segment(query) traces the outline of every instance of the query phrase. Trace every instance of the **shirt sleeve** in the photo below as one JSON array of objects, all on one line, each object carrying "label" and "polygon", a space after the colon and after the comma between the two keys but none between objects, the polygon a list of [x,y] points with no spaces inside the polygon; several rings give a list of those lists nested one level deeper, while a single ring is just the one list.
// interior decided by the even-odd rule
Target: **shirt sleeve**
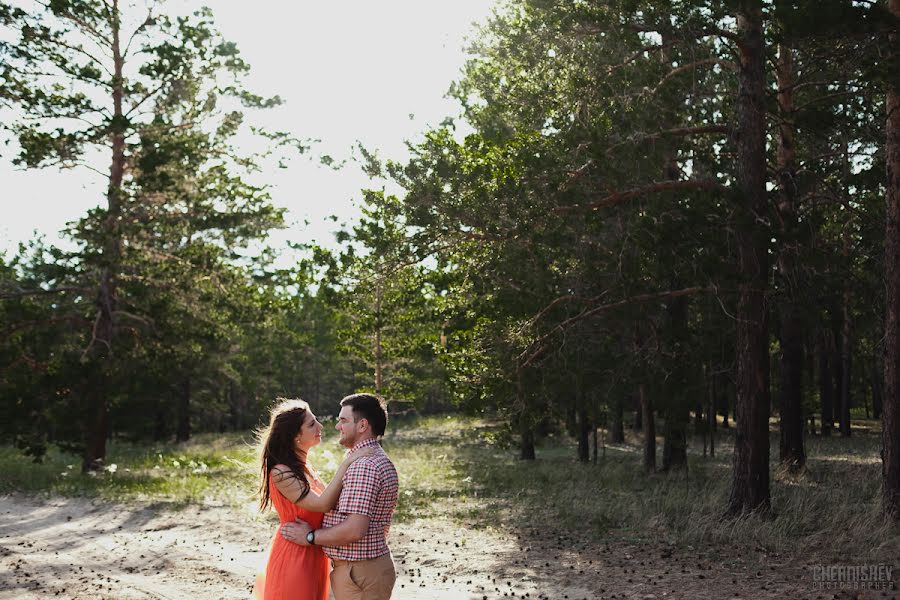
[{"label": "shirt sleeve", "polygon": [[355,462],[349,467],[343,479],[343,488],[335,511],[347,514],[359,514],[371,517],[380,485],[375,465],[363,459]]}]

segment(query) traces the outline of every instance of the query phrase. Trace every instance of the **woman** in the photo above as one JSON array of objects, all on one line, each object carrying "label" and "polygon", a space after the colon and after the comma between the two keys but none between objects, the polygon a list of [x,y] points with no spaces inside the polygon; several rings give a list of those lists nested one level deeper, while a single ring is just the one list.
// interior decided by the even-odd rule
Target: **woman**
[{"label": "woman", "polygon": [[[260,511],[272,505],[278,513],[281,524],[301,518],[315,527],[321,527],[323,513],[334,507],[341,491],[343,476],[348,466],[361,457],[371,455],[371,450],[357,452],[347,457],[339,467],[331,483],[327,487],[307,461],[308,451],[321,442],[322,427],[305,401],[281,399],[272,410],[269,425],[259,433],[261,454]],[[266,600],[327,600],[329,595],[329,563],[320,546],[299,546],[284,539],[276,532],[272,543],[264,577],[258,577],[254,591],[257,597]]]}]

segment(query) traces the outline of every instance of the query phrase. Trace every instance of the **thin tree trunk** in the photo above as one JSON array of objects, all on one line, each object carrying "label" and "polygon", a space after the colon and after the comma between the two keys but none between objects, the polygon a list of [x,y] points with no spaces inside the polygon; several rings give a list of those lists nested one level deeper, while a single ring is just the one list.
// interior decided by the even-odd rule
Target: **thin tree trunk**
[{"label": "thin tree trunk", "polygon": [[883,402],[882,388],[883,384],[882,378],[883,372],[883,361],[878,358],[874,362],[872,376],[872,418],[876,420],[882,418]]},{"label": "thin tree trunk", "polygon": [[120,269],[121,245],[120,225],[125,164],[125,120],[123,114],[124,83],[123,76],[124,59],[120,46],[118,0],[113,0],[111,10],[112,54],[114,74],[112,81],[113,118],[110,127],[112,156],[107,194],[107,207],[106,216],[102,223],[104,238],[99,288],[96,300],[97,312],[91,339],[85,355],[91,354],[99,365],[100,380],[88,396],[92,401],[91,417],[85,432],[85,450],[82,466],[83,471],[100,468],[106,456],[106,444],[109,422],[107,393],[113,387],[109,382],[112,372],[111,364],[115,329],[114,316],[116,309],[117,288],[116,277]]},{"label": "thin tree trunk", "polygon": [[654,413],[650,396],[647,392],[644,384],[639,385],[639,396],[641,407],[644,442],[643,465],[646,472],[653,472],[656,470],[656,439]]},{"label": "thin tree trunk", "polygon": [[780,120],[777,153],[779,193],[777,207],[782,234],[777,263],[778,280],[782,295],[780,310],[781,381],[780,410],[780,462],[794,472],[801,470],[806,461],[803,436],[804,426],[802,415],[803,343],[803,331],[799,293],[799,273],[797,269],[799,245],[799,227],[796,208],[797,198],[794,110],[794,90],[795,80],[793,50],[786,43],[781,43],[776,71]]},{"label": "thin tree trunk", "polygon": [[708,423],[707,429],[709,433],[709,456],[714,458],[715,454],[716,415],[715,412],[716,386],[716,378],[714,374],[711,380],[710,384],[707,415]]},{"label": "thin tree trunk", "polygon": [[611,417],[610,438],[611,443],[619,444],[624,443],[625,439],[624,434],[624,412],[623,401],[620,396],[616,396],[612,403],[611,409],[612,413]]},{"label": "thin tree trunk", "polygon": [[382,339],[382,319],[383,287],[379,282],[376,287],[375,326],[373,346],[373,350],[375,361],[375,389],[376,393],[380,394],[382,390],[384,381],[383,366],[384,357]]},{"label": "thin tree trunk", "polygon": [[841,341],[842,335],[841,314],[835,309],[831,309],[831,356],[830,361],[832,380],[832,421],[838,430],[840,430],[841,424],[841,407],[843,372],[842,350]]},{"label": "thin tree trunk", "polygon": [[[845,277],[842,297],[841,352],[840,423],[840,430],[842,438],[851,436],[850,409],[851,399],[850,395],[851,373],[851,313],[850,306],[851,300],[850,277]],[[842,252],[845,266],[849,271],[851,262],[851,242],[852,212],[849,208],[850,162],[848,144],[845,139],[843,146],[843,174],[847,217],[844,222],[842,236]]]},{"label": "thin tree trunk", "polygon": [[596,464],[598,460],[598,445],[599,415],[597,395],[596,392],[592,392],[591,396],[592,400],[592,404],[593,414],[598,422],[592,429],[592,440],[593,444],[592,455],[592,460],[593,464]]},{"label": "thin tree trunk", "polygon": [[[885,267],[886,303],[884,334],[883,438],[882,458],[883,462],[883,510],[896,520],[900,520],[900,85],[895,77],[889,80],[886,103],[887,118],[885,151],[887,172],[886,195]],[[900,36],[895,29],[890,36],[893,59],[897,59]],[[895,18],[900,20],[900,0],[890,0],[889,8]]]},{"label": "thin tree trunk", "polygon": [[578,413],[578,460],[581,462],[588,462],[590,458],[589,447],[589,440],[591,425],[587,409],[583,404],[583,398],[581,398],[582,404],[579,408]]},{"label": "thin tree trunk", "polygon": [[536,460],[534,431],[532,427],[526,423],[523,418],[523,422],[521,425],[521,433],[520,456],[521,460]]},{"label": "thin tree trunk", "polygon": [[519,420],[521,440],[520,441],[520,460],[536,460],[535,445],[535,439],[534,428],[531,422],[527,406],[522,379],[523,375],[521,369],[517,372],[516,385],[517,403],[520,408]]},{"label": "thin tree trunk", "polygon": [[729,415],[729,411],[731,403],[729,394],[727,389],[725,390],[721,398],[723,420],[722,426],[725,430],[730,428]]},{"label": "thin tree trunk", "polygon": [[833,428],[833,395],[831,367],[831,352],[828,339],[829,335],[827,330],[823,330],[819,340],[818,350],[819,356],[819,390],[821,410],[821,419],[822,423],[821,428],[822,435],[826,437],[830,436]]},{"label": "thin tree trunk", "polygon": [[851,399],[851,326],[849,305],[850,301],[850,290],[845,288],[843,300],[843,310],[841,344],[840,417],[840,431],[842,437],[851,437],[850,409]]},{"label": "thin tree trunk", "polygon": [[732,484],[728,505],[729,514],[770,509],[768,424],[770,399],[769,389],[768,320],[765,297],[767,288],[768,260],[768,236],[759,221],[767,214],[766,163],[765,49],[762,28],[762,8],[760,0],[743,0],[736,15],[740,64],[736,140],[737,159],[736,180],[740,202],[741,221],[736,231],[736,242],[739,260],[738,272],[741,280],[737,313],[737,342],[736,347],[737,369],[736,429]]},{"label": "thin tree trunk", "polygon": [[180,387],[178,397],[177,425],[176,432],[176,442],[184,442],[190,439],[192,431],[190,414],[191,408],[191,380],[187,376],[183,381]]}]

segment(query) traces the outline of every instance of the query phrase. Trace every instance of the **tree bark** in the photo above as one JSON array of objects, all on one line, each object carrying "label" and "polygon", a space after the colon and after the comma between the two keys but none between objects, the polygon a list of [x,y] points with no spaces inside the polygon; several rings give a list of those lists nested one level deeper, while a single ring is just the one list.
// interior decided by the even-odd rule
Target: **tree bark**
[{"label": "tree bark", "polygon": [[176,442],[184,442],[190,439],[192,431],[190,414],[191,406],[191,381],[189,377],[184,379],[179,387],[177,403],[178,408],[177,413]]},{"label": "tree bark", "polygon": [[715,451],[716,417],[715,409],[716,391],[716,378],[714,374],[710,383],[707,414],[707,428],[709,436],[709,453],[710,457],[715,457]]},{"label": "tree bark", "polygon": [[521,460],[536,460],[534,430],[531,426],[526,424],[523,419],[521,426],[520,457]]},{"label": "tree bark", "polygon": [[518,369],[516,376],[516,399],[520,411],[519,415],[520,439],[520,460],[536,460],[535,445],[535,435],[534,428],[530,420],[523,384],[523,374],[522,369]]},{"label": "tree bark", "polygon": [[664,426],[664,439],[662,461],[662,471],[683,470],[687,470],[687,456],[686,452],[687,444],[687,439],[685,423],[672,411],[667,411],[667,417]]},{"label": "tree bark", "polygon": [[729,418],[731,401],[729,391],[726,387],[726,390],[724,390],[720,400],[721,401],[723,421],[722,425],[723,429],[729,429],[730,425]]},{"label": "tree bark", "polygon": [[792,471],[801,471],[806,461],[803,436],[804,426],[802,414],[803,330],[799,292],[799,273],[797,268],[799,248],[799,223],[797,217],[797,198],[794,105],[795,73],[793,51],[789,45],[781,42],[776,72],[780,118],[777,149],[778,197],[777,209],[781,228],[781,243],[779,248],[777,264],[778,281],[782,296],[780,307],[780,358],[781,380],[780,409],[780,461]]},{"label": "tree bark", "polygon": [[589,442],[591,427],[591,423],[588,414],[587,408],[583,404],[579,407],[578,414],[578,460],[581,462],[588,462],[590,459],[590,451]]},{"label": "tree bark", "polygon": [[383,323],[382,318],[383,294],[383,286],[379,283],[376,288],[375,322],[374,327],[373,351],[375,364],[374,381],[376,394],[380,394],[382,390],[384,382],[384,378],[382,332]]},{"label": "tree bark", "polygon": [[[851,313],[850,306],[851,300],[850,277],[844,277],[841,311],[840,358],[841,362],[840,399],[839,409],[840,413],[840,432],[842,437],[849,437],[851,433],[850,413],[851,393]],[[843,170],[845,205],[847,215],[844,221],[842,236],[842,253],[845,267],[849,273],[851,262],[851,234],[852,212],[849,205],[850,197],[850,169],[849,148],[846,138],[843,145]]]},{"label": "tree bark", "polygon": [[768,235],[761,223],[767,214],[766,182],[765,97],[765,51],[762,27],[762,6],[759,0],[743,0],[736,15],[739,57],[740,61],[736,138],[737,159],[736,180],[742,220],[737,229],[738,270],[741,280],[737,313],[737,368],[736,431],[732,483],[728,506],[729,514],[741,514],[749,511],[768,510],[770,506],[768,421],[770,401],[769,386],[768,319],[765,299],[768,269]]},{"label": "tree bark", "polygon": [[882,418],[883,406],[883,399],[882,388],[883,384],[882,377],[884,371],[883,366],[883,361],[877,358],[872,370],[872,418],[876,420]]},{"label": "tree bark", "polygon": [[97,362],[100,379],[89,395],[93,405],[85,434],[86,441],[83,462],[83,471],[99,468],[105,459],[109,422],[107,393],[113,386],[108,384],[112,369],[111,365],[115,331],[114,315],[116,310],[117,286],[117,274],[120,270],[121,242],[120,224],[122,207],[123,182],[126,161],[125,150],[125,136],[126,120],[123,113],[124,81],[123,77],[124,61],[120,45],[118,0],[113,0],[111,9],[112,54],[114,73],[112,84],[113,117],[110,126],[112,156],[107,194],[107,212],[102,224],[104,241],[99,286],[96,301],[97,311],[93,330],[85,354]]},{"label": "tree bark", "polygon": [[647,392],[644,384],[639,385],[639,396],[641,408],[644,441],[643,466],[646,472],[654,472],[656,469],[656,439],[654,413],[650,396]]},{"label": "tree bark", "polygon": [[[883,462],[883,510],[896,520],[900,520],[900,85],[896,69],[889,79],[886,102],[887,117],[885,154],[887,175],[886,192],[885,269],[886,301],[884,336],[883,436],[882,458]],[[893,57],[896,62],[900,37],[895,29],[890,36]],[[890,0],[889,8],[895,18],[900,19],[900,0]]]},{"label": "tree bark", "polygon": [[828,339],[829,335],[824,329],[819,340],[818,350],[819,356],[819,390],[821,410],[821,431],[823,436],[829,437],[833,428],[833,393],[831,368],[831,352]]},{"label": "tree bark", "polygon": [[625,439],[624,434],[624,410],[622,398],[618,396],[613,400],[611,408],[612,416],[611,414],[610,439],[611,443],[619,444],[624,443]]}]

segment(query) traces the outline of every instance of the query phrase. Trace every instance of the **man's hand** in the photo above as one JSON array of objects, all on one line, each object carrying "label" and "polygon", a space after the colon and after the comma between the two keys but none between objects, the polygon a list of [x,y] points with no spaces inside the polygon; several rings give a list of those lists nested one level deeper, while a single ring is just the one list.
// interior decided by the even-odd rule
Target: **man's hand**
[{"label": "man's hand", "polygon": [[288,522],[282,525],[280,529],[280,535],[286,540],[296,544],[305,546],[309,545],[306,539],[307,534],[314,529],[309,524],[301,519],[298,519],[294,522]]}]

